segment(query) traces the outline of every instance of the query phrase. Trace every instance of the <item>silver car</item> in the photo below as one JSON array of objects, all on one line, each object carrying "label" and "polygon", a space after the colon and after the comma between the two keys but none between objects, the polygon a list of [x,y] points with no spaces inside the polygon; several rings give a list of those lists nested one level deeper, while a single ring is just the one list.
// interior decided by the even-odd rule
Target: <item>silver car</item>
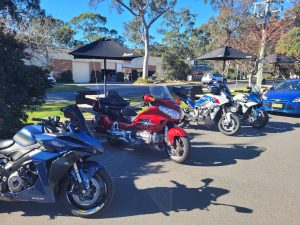
[{"label": "silver car", "polygon": [[203,84],[207,84],[211,82],[217,81],[218,82],[227,82],[227,79],[223,77],[220,73],[207,73],[209,74],[205,74],[202,78],[202,82]]},{"label": "silver car", "polygon": [[48,80],[51,85],[55,85],[56,84],[56,80],[53,76],[53,73],[50,73],[46,75]]}]

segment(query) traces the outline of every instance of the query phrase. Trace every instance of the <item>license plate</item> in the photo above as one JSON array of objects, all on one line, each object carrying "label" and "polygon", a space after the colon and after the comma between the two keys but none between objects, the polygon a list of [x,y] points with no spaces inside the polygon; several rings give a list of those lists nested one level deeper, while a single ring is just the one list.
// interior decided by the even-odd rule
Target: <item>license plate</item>
[{"label": "license plate", "polygon": [[282,109],[283,108],[283,104],[273,103],[272,104],[272,108],[278,108]]}]

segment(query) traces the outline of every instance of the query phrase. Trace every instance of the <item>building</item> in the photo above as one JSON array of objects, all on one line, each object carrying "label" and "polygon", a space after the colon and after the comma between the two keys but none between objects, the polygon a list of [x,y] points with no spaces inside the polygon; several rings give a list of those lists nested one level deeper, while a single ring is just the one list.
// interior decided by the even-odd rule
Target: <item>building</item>
[{"label": "building", "polygon": [[[73,50],[69,49],[55,48],[57,49],[50,49],[47,51],[41,51],[32,53],[33,56],[31,60],[25,60],[25,63],[29,65],[34,65],[42,67],[48,67],[56,78],[59,80],[62,73],[67,72],[72,72],[73,81],[76,83],[89,83],[91,80],[91,76],[93,76],[95,71],[99,71],[103,70],[104,64],[103,60],[95,59],[74,59],[72,55],[67,54]],[[116,80],[116,73],[121,72],[128,74],[132,74],[135,70],[137,73],[142,72],[143,64],[143,57],[142,57],[131,60],[133,61],[113,60],[107,60],[106,69],[107,67],[107,79],[112,81]],[[162,65],[162,57],[149,57],[149,73],[151,76],[154,72],[159,76],[163,76]]]}]

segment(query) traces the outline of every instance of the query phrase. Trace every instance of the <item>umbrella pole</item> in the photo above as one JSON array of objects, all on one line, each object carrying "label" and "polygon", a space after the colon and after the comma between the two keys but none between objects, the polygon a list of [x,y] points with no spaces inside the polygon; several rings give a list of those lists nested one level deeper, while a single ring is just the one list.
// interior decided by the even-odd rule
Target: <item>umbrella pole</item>
[{"label": "umbrella pole", "polygon": [[104,59],[104,96],[107,97],[107,88],[106,83],[107,85],[107,81],[106,77],[107,79],[106,72],[106,59]]},{"label": "umbrella pole", "polygon": [[224,60],[223,63],[223,73],[222,80],[223,82],[221,83],[224,83],[225,71],[226,64],[226,60]]}]

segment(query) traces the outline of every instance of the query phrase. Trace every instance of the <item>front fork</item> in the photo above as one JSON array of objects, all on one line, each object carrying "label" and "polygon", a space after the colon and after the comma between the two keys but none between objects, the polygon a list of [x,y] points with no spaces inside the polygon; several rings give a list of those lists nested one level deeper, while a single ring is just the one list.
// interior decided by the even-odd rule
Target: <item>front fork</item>
[{"label": "front fork", "polygon": [[231,121],[231,114],[233,113],[229,112],[226,112],[225,108],[223,108],[222,111],[225,118],[225,122],[229,124]]},{"label": "front fork", "polygon": [[75,179],[79,184],[83,194],[85,194],[90,188],[89,182],[89,178],[88,178],[81,169],[80,171],[76,162],[73,165],[74,173],[74,177]]}]

